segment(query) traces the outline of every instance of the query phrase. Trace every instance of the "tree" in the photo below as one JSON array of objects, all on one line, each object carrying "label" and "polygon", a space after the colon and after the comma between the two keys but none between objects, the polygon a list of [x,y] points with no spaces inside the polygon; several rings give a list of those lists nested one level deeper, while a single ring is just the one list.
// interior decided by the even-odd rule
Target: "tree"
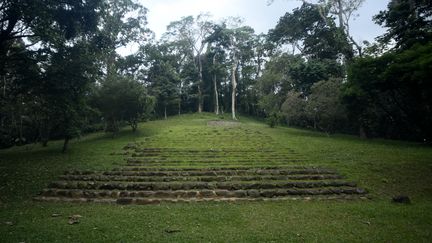
[{"label": "tree", "polygon": [[119,76],[115,77],[112,76],[106,80],[100,89],[98,98],[99,108],[102,112],[107,124],[107,131],[113,132],[113,135],[119,131],[119,124],[121,121],[125,121],[131,126],[132,131],[136,131],[139,121],[148,116],[153,108],[153,98],[148,95],[146,89],[143,84],[142,84],[130,77]]},{"label": "tree", "polygon": [[218,77],[222,79],[225,75],[226,63],[226,50],[228,43],[228,37],[225,30],[226,26],[222,24],[214,24],[212,27],[212,32],[210,36],[206,40],[209,49],[208,52],[211,57],[212,55],[211,66],[211,71],[213,84],[214,98],[214,111],[217,116],[220,111],[220,107],[218,87]]},{"label": "tree", "polygon": [[[24,127],[28,124],[28,136],[33,136],[32,140],[27,139],[26,143],[40,138],[45,146],[49,137],[49,131],[55,127],[56,131],[56,137],[65,139],[63,151],[67,149],[70,138],[78,134],[81,123],[77,111],[85,110],[84,100],[86,88],[91,81],[91,77],[94,72],[94,62],[86,57],[92,57],[96,50],[91,47],[91,41],[99,20],[99,12],[101,8],[101,1],[65,1],[61,2],[40,0],[34,1],[16,0],[18,1],[3,1],[0,5],[0,22],[1,26],[0,39],[0,75],[4,82],[4,90],[16,96],[21,102],[15,104],[9,100],[5,107],[13,108],[8,112],[2,114],[2,128],[8,126],[5,121],[10,121],[13,125],[17,119],[14,110],[18,109],[20,114],[19,141],[23,141]],[[38,131],[39,136],[30,135]]]},{"label": "tree", "polygon": [[330,13],[335,15],[338,17],[339,27],[345,34],[349,39],[352,45],[356,47],[359,57],[363,55],[362,51],[363,47],[357,42],[356,42],[351,34],[350,27],[350,21],[354,14],[361,6],[365,0],[319,0],[323,7],[328,6],[330,7]]},{"label": "tree", "polygon": [[50,54],[50,60],[43,69],[46,70],[43,75],[39,89],[36,94],[40,95],[41,100],[45,101],[49,107],[47,115],[50,123],[57,127],[58,131],[64,139],[63,153],[67,150],[69,140],[79,135],[83,122],[83,112],[86,108],[86,95],[91,83],[95,80],[93,76],[96,72],[95,67],[95,60],[93,59],[92,50],[87,42],[81,42],[72,47],[63,47],[57,52]]},{"label": "tree", "polygon": [[341,87],[342,83],[340,79],[332,79],[328,80],[322,81],[316,83],[312,86],[311,93],[307,102],[306,109],[307,115],[309,116],[309,120],[313,120],[313,128],[321,130],[328,134],[333,133],[338,129],[342,129],[347,122],[347,118],[345,108],[340,99],[341,97]]},{"label": "tree", "polygon": [[361,121],[361,129],[375,136],[383,136],[391,138],[423,140],[430,141],[432,136],[432,132],[429,125],[431,121],[431,113],[429,108],[432,104],[432,100],[430,98],[432,94],[432,88],[430,79],[432,63],[430,56],[430,52],[432,49],[432,43],[425,45],[416,45],[409,49],[399,52],[394,51],[387,53],[380,57],[369,57],[356,60],[350,67],[348,83],[345,85],[344,98],[351,111],[355,112],[354,116]]},{"label": "tree", "polygon": [[428,125],[431,115],[429,109],[431,103],[430,97],[432,89],[430,85],[430,50],[432,41],[431,36],[431,3],[427,1],[414,1],[404,0],[389,2],[388,9],[375,16],[376,22],[388,28],[388,32],[381,36],[378,45],[388,45],[390,41],[395,41],[393,50],[388,51],[380,55],[375,55],[357,59],[349,67],[348,81],[344,86],[343,99],[348,108],[352,121],[359,121],[358,124],[361,136],[381,136],[389,138],[431,141],[432,133]]},{"label": "tree", "polygon": [[29,40],[37,42],[40,41],[46,43],[52,42],[59,38],[63,38],[70,40],[78,36],[82,33],[91,33],[97,25],[98,15],[97,13],[101,6],[102,0],[87,1],[83,0],[66,0],[61,2],[45,0],[35,0],[31,1],[23,0],[5,0],[0,3],[0,23],[1,27],[0,34],[0,56],[4,57],[15,41],[24,38],[29,38]]},{"label": "tree", "polygon": [[286,96],[289,91],[294,89],[294,81],[291,77],[290,73],[291,69],[304,62],[300,56],[296,56],[285,54],[280,55],[276,55],[272,56],[265,66],[264,72],[258,81],[257,88],[260,93],[260,97],[258,103],[258,105],[266,116],[272,113],[277,113],[280,109],[283,102]]},{"label": "tree", "polygon": [[258,81],[258,88],[260,92],[260,97],[258,103],[259,106],[263,111],[266,116],[279,111],[286,98],[287,93],[291,91],[300,93],[305,100],[311,95],[313,85],[323,80],[327,80],[333,78],[342,78],[343,76],[342,66],[333,60],[323,59],[325,60],[314,59],[307,61],[303,59],[300,55],[281,54],[272,56],[266,64],[263,74]]},{"label": "tree", "polygon": [[200,114],[203,110],[203,92],[202,88],[203,82],[203,77],[202,54],[206,47],[207,43],[205,40],[210,34],[212,24],[208,21],[209,15],[207,14],[201,14],[196,17],[196,20],[193,16],[183,17],[182,20],[171,22],[167,28],[167,32],[164,37],[166,41],[170,40],[177,43],[182,45],[184,47],[184,51],[190,53],[196,57],[196,68],[198,71],[198,76],[196,84],[198,92],[197,96],[198,102],[198,111]]},{"label": "tree", "polygon": [[108,76],[116,74],[118,70],[116,66],[119,56],[116,52],[118,48],[133,44],[142,44],[150,38],[150,32],[146,27],[147,22],[146,15],[148,10],[135,0],[105,0],[104,8],[102,9],[101,14],[100,28],[97,34],[97,45],[104,50],[102,56],[103,62],[106,68],[106,75]]},{"label": "tree", "polygon": [[349,58],[352,57],[352,50],[348,42],[347,37],[343,31],[335,26],[334,19],[329,16],[329,11],[327,8],[321,9],[314,4],[305,3],[299,8],[294,9],[292,13],[286,13],[279,21],[275,28],[269,31],[269,40],[280,45],[285,44],[289,44],[293,45],[293,48],[299,50],[301,54],[308,58],[319,59],[326,59],[337,60],[342,55]]},{"label": "tree", "polygon": [[125,120],[131,127],[134,132],[137,128],[138,122],[148,115],[153,106],[153,100],[148,96],[144,85],[138,81],[142,68],[142,63],[141,56],[137,53],[124,57],[119,56],[116,51],[121,47],[132,45],[143,45],[147,40],[151,38],[151,33],[146,27],[147,22],[146,15],[148,10],[135,0],[105,0],[104,7],[101,12],[101,19],[100,26],[96,35],[96,45],[102,49],[101,55],[98,57],[101,65],[100,70],[104,72],[101,84],[98,106],[102,112],[107,124],[107,130],[112,131],[114,135],[119,129],[119,123]]},{"label": "tree", "polygon": [[[38,106],[40,100],[34,96],[34,89],[30,85],[37,84],[41,79],[38,64],[36,59],[37,53],[26,51],[25,45],[22,41],[17,41],[10,49],[10,52],[15,53],[4,66],[4,75],[0,76],[1,89],[0,96],[0,148],[7,147],[17,144],[22,144],[31,140],[33,132],[26,126],[30,125],[27,118],[31,110]],[[28,93],[33,94],[33,98],[29,96]]]},{"label": "tree", "polygon": [[[156,99],[156,111],[159,115],[163,115],[166,120],[170,107],[173,105],[177,105],[178,114],[181,114],[182,98],[182,90],[186,84],[184,74],[186,62],[187,59],[192,60],[193,58],[189,59],[188,56],[181,52],[181,47],[173,43],[163,41],[155,44],[151,44],[141,47],[140,54],[144,64],[147,68],[142,71],[141,75],[143,80],[145,80],[150,92]],[[193,73],[192,76],[196,76]]]},{"label": "tree", "polygon": [[306,109],[307,102],[305,98],[301,93],[293,91],[291,91],[287,93],[286,98],[283,104],[282,103],[281,111],[286,121],[289,126],[294,126],[307,127],[308,125],[308,119]]},{"label": "tree", "polygon": [[224,50],[217,46],[210,46],[210,45],[214,43],[210,43],[209,47],[210,50],[207,51],[207,56],[208,60],[205,61],[208,63],[206,70],[207,69],[208,74],[211,79],[211,88],[213,91],[213,110],[216,115],[219,115],[221,111],[220,104],[220,97],[219,99],[220,94],[219,90],[221,85],[221,81],[220,80],[226,78],[226,58]]},{"label": "tree", "polygon": [[376,23],[388,28],[388,31],[379,38],[380,42],[388,44],[393,40],[396,42],[395,49],[408,49],[418,43],[423,44],[432,41],[432,2],[425,0],[392,0],[388,5],[388,9],[380,12],[379,14],[374,17]]},{"label": "tree", "polygon": [[223,29],[225,37],[224,36],[223,40],[229,42],[224,44],[226,47],[227,52],[230,59],[231,71],[231,105],[232,119],[237,120],[236,111],[236,100],[238,80],[237,77],[237,71],[241,60],[243,56],[248,54],[252,49],[251,42],[254,31],[251,27],[247,26],[241,26],[241,20],[234,18],[228,20],[228,24],[232,26]]},{"label": "tree", "polygon": [[148,77],[152,93],[157,99],[157,107],[163,110],[163,114],[165,119],[167,119],[167,108],[169,105],[177,103],[177,99],[180,99],[179,95],[177,88],[179,82],[179,78],[174,69],[168,62],[161,60],[155,62],[149,71]]},{"label": "tree", "polygon": [[[337,16],[339,24],[339,28],[356,48],[359,56],[362,56],[362,51],[363,47],[357,42],[354,39],[350,32],[350,21],[354,15],[354,14],[361,6],[365,0],[319,0],[315,1],[307,0],[301,0],[303,4],[307,4],[311,6],[315,6],[322,19],[326,22],[329,20],[327,14],[330,13],[333,15]],[[275,0],[270,0],[268,4],[272,4]],[[296,45],[298,43],[292,43]],[[351,56],[346,56],[349,58]]]}]

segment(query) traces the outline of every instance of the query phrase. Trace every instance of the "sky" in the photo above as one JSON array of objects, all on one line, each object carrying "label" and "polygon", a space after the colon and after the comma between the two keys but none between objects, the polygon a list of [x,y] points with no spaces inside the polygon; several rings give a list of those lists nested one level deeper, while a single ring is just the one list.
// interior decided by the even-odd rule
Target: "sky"
[{"label": "sky", "polygon": [[[158,39],[166,30],[166,26],[172,21],[178,20],[182,17],[191,15],[195,16],[201,13],[209,12],[216,21],[229,16],[239,16],[245,19],[245,24],[254,28],[257,33],[267,33],[269,29],[274,28],[280,18],[287,12],[301,5],[301,1],[287,0],[275,0],[273,4],[267,6],[267,0],[140,0],[141,4],[149,9],[148,18],[148,27],[155,32]],[[373,23],[372,16],[376,15],[380,10],[385,10],[389,0],[366,0],[358,11],[359,17],[351,21],[351,32],[357,40],[367,40],[371,41],[378,35],[383,33],[383,29],[379,26]]]},{"label": "sky", "polygon": [[[244,19],[244,23],[254,28],[256,33],[267,33],[269,29],[274,28],[279,20],[284,14],[301,5],[301,1],[289,0],[274,0],[273,4],[268,5],[266,0],[139,0],[142,5],[146,7],[149,11],[147,16],[148,20],[148,27],[155,32],[157,40],[166,31],[166,27],[170,22],[178,20],[182,17],[191,15],[196,16],[201,13],[209,13],[213,16],[212,20],[217,21],[230,16],[241,17]],[[350,24],[351,34],[357,42],[361,42],[365,40],[372,42],[374,38],[386,31],[372,21],[372,16],[376,15],[381,10],[385,10],[389,0],[365,0],[362,6],[357,12],[359,16],[352,20]],[[126,48],[121,52],[132,52]]]}]

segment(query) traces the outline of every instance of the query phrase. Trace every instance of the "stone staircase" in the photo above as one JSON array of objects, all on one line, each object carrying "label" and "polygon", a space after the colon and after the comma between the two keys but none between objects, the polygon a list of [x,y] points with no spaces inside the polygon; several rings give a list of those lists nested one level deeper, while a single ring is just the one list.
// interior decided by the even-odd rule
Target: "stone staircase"
[{"label": "stone staircase", "polygon": [[[67,171],[34,198],[39,201],[70,202],[93,202],[127,204],[150,204],[164,202],[232,201],[286,200],[333,199],[367,199],[367,192],[355,183],[346,179],[335,170],[307,165],[297,165],[301,163],[308,163],[307,158],[292,149],[275,147],[276,143],[268,136],[260,137],[259,133],[246,130],[245,134],[250,134],[250,138],[244,140],[240,148],[225,146],[215,147],[213,135],[206,132],[202,133],[204,143],[206,134],[213,143],[208,147],[190,148],[186,146],[192,142],[187,139],[195,136],[187,133],[181,140],[176,142],[170,141],[169,146],[161,147],[158,139],[136,143],[128,144],[122,152],[116,152],[112,154],[126,156],[124,165],[109,171]],[[229,142],[234,137],[228,138],[231,131],[224,129],[223,137]],[[241,133],[241,127],[236,127],[235,133]],[[226,145],[227,141],[220,144]]]}]

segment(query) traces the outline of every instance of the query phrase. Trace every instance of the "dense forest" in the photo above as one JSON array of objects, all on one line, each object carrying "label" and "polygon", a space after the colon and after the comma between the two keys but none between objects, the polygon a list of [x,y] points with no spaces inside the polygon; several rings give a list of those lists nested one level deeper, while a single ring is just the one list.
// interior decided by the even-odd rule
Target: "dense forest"
[{"label": "dense forest", "polygon": [[[374,43],[358,43],[353,39],[349,23],[364,0],[322,0],[315,4],[304,0],[302,5],[281,17],[277,25],[266,34],[256,34],[253,28],[246,26],[236,17],[214,22],[207,14],[184,17],[168,26],[165,34],[158,41],[147,25],[147,9],[134,0],[3,0],[0,4],[0,148],[37,142],[46,147],[50,139],[64,139],[64,152],[70,139],[85,133],[104,130],[115,135],[122,126],[128,125],[135,131],[139,122],[183,113],[200,112],[229,113],[233,119],[238,119],[238,114],[263,118],[272,126],[280,124],[319,130],[329,134],[337,132],[355,134],[365,138],[378,137],[426,142],[431,142],[432,135],[432,2],[428,0],[390,0],[387,9],[376,14],[373,21],[387,29]],[[140,46],[136,52],[127,56],[120,55],[116,50],[127,45]]]}]

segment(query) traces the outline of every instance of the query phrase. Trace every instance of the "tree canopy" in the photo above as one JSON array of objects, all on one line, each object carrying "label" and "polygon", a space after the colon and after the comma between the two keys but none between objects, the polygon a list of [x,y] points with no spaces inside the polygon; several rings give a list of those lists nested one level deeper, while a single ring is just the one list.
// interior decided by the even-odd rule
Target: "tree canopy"
[{"label": "tree canopy", "polygon": [[[130,125],[135,132],[139,122],[189,112],[231,113],[232,119],[239,119],[243,115],[265,118],[272,127],[279,123],[332,133],[339,132],[358,134],[363,137],[385,137],[429,142],[432,138],[431,122],[432,72],[432,7],[429,0],[391,0],[386,10],[380,12],[374,17],[374,21],[387,29],[373,44],[358,43],[353,39],[350,21],[364,0],[335,0],[303,1],[301,6],[286,13],[267,34],[258,34],[238,18],[233,17],[220,21],[214,21],[209,14],[186,16],[170,23],[165,34],[158,41],[147,25],[147,8],[135,0],[73,0],[60,1],[44,0],[5,0],[0,3],[0,81],[1,85],[0,116],[0,148],[35,142],[47,146],[50,139],[63,139],[65,152],[71,139],[83,133],[103,130],[116,133],[124,125]],[[134,46],[136,51],[126,56],[119,54],[119,48]]]}]

